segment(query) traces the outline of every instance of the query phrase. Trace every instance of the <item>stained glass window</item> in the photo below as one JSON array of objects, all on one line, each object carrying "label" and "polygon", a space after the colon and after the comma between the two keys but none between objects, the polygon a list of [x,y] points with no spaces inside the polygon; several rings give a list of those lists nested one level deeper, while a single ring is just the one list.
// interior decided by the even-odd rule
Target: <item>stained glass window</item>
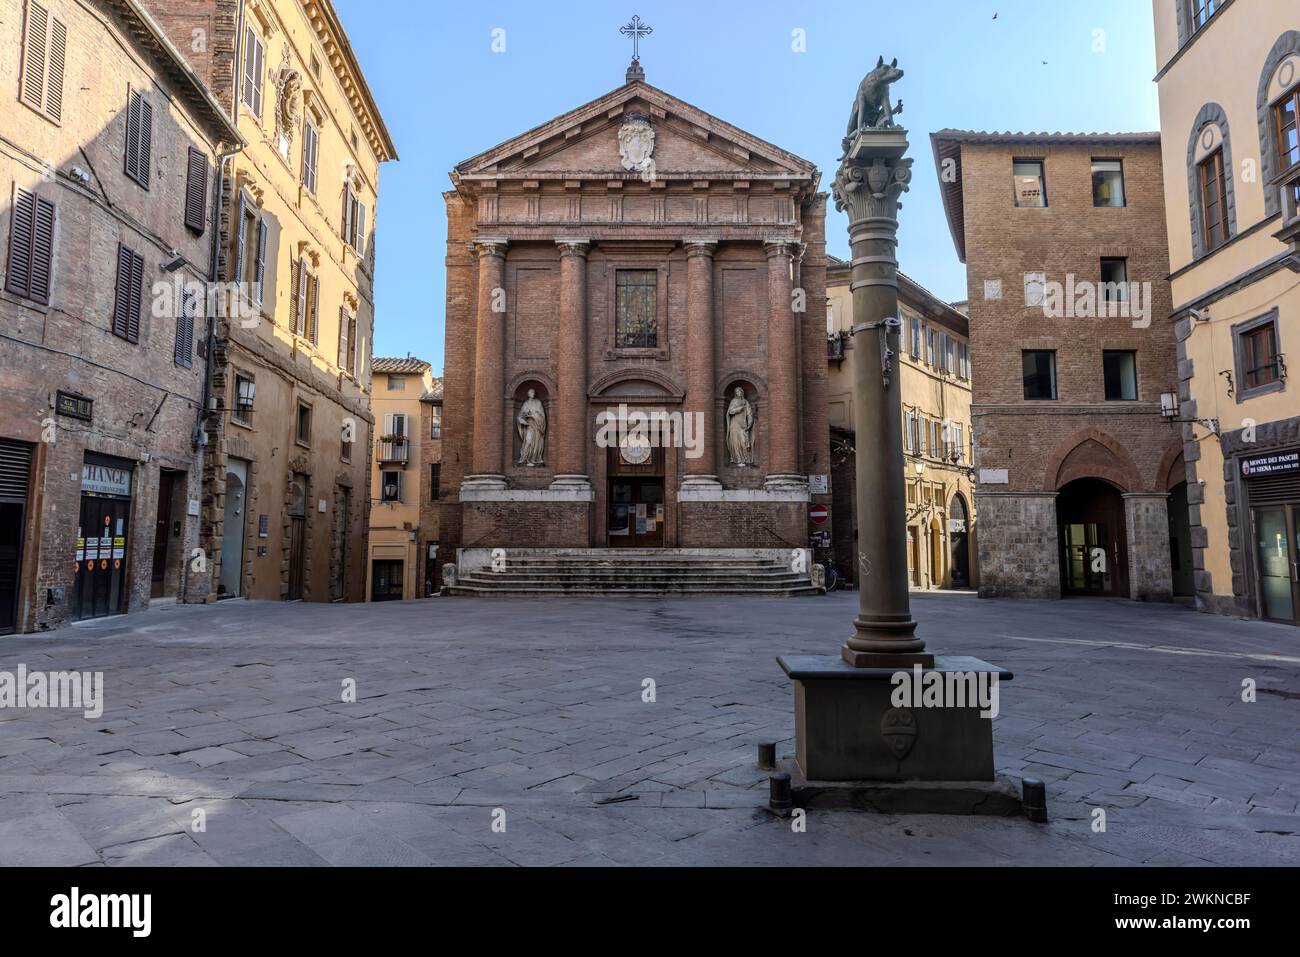
[{"label": "stained glass window", "polygon": [[619,270],[616,274],[616,315],[615,348],[657,348],[657,272],[653,270]]}]

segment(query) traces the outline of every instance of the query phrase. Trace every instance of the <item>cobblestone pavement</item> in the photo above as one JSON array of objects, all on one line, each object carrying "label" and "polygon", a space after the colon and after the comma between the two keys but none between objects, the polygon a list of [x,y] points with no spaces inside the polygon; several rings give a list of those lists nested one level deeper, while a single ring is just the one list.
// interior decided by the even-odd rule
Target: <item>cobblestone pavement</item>
[{"label": "cobblestone pavement", "polygon": [[[1015,671],[994,726],[1000,770],[1046,779],[1052,820],[1045,827],[1024,820],[810,811],[804,834],[765,812],[766,779],[755,767],[755,743],[773,739],[788,754],[793,726],[791,689],[774,658],[780,653],[836,653],[856,609],[855,593],[820,598],[530,601],[455,599],[363,605],[226,602],[216,606],[169,606],[42,635],[0,639],[0,669],[103,671],[107,706],[98,720],[58,710],[0,710],[0,864],[343,865],[979,864],[1300,864],[1300,629],[1199,615],[1181,607],[1107,601],[1011,602],[952,595],[915,598],[913,608],[934,651],[981,656]],[[1257,701],[1242,702],[1242,681],[1257,682]],[[656,702],[641,701],[645,677],[656,682]],[[348,677],[356,680],[356,703],[340,700]],[[1094,807],[1106,812],[1105,833],[1093,832]],[[505,811],[505,833],[492,830],[495,808]],[[193,830],[196,809],[205,811],[205,831]]]}]

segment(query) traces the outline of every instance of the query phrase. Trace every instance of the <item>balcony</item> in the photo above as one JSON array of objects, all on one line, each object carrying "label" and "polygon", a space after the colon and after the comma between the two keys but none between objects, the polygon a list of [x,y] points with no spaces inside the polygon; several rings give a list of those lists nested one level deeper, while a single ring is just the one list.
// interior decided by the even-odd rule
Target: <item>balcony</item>
[{"label": "balcony", "polygon": [[379,463],[405,465],[409,460],[409,454],[410,442],[405,439],[395,439],[389,440],[385,439],[379,442]]}]

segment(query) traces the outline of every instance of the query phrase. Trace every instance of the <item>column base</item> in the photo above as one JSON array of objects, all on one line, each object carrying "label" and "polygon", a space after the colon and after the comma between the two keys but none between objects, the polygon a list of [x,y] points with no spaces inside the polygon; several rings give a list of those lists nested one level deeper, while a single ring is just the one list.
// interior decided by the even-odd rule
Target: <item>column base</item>
[{"label": "column base", "polygon": [[474,491],[495,491],[504,490],[508,487],[504,476],[500,474],[473,474],[465,477],[462,482],[462,489]]},{"label": "column base", "polygon": [[864,651],[853,648],[847,642],[841,649],[841,659],[854,668],[909,668],[916,663],[928,669],[934,666],[935,656],[927,652],[887,651]]},{"label": "column base", "polygon": [[593,489],[588,476],[584,474],[557,474],[548,488],[552,490],[563,491],[589,492]]},{"label": "column base", "polygon": [[1009,817],[1021,817],[1025,812],[1016,782],[1000,774],[991,781],[811,781],[803,773],[796,760],[785,758],[778,763],[778,770],[790,773],[794,807],[805,808],[866,811],[883,814],[956,814]]},{"label": "column base", "polygon": [[716,475],[706,474],[704,475],[688,475],[682,478],[680,485],[681,490],[716,491],[722,491],[722,486]]},{"label": "column base", "polygon": [[806,492],[808,488],[808,484],[806,476],[796,473],[770,473],[765,477],[764,487],[768,489],[787,490],[802,490]]}]

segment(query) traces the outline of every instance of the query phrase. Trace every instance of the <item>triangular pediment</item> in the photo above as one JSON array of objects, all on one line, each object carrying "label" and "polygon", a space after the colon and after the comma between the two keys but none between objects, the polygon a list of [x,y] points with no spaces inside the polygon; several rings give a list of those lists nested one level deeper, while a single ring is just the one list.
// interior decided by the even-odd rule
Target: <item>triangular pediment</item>
[{"label": "triangular pediment", "polygon": [[618,132],[628,118],[639,114],[648,117],[655,134],[653,155],[658,179],[732,178],[783,179],[815,185],[819,174],[813,164],[643,82],[635,81],[463,162],[456,167],[452,178],[462,180],[547,178],[586,179],[624,178],[633,175],[622,166]]}]

